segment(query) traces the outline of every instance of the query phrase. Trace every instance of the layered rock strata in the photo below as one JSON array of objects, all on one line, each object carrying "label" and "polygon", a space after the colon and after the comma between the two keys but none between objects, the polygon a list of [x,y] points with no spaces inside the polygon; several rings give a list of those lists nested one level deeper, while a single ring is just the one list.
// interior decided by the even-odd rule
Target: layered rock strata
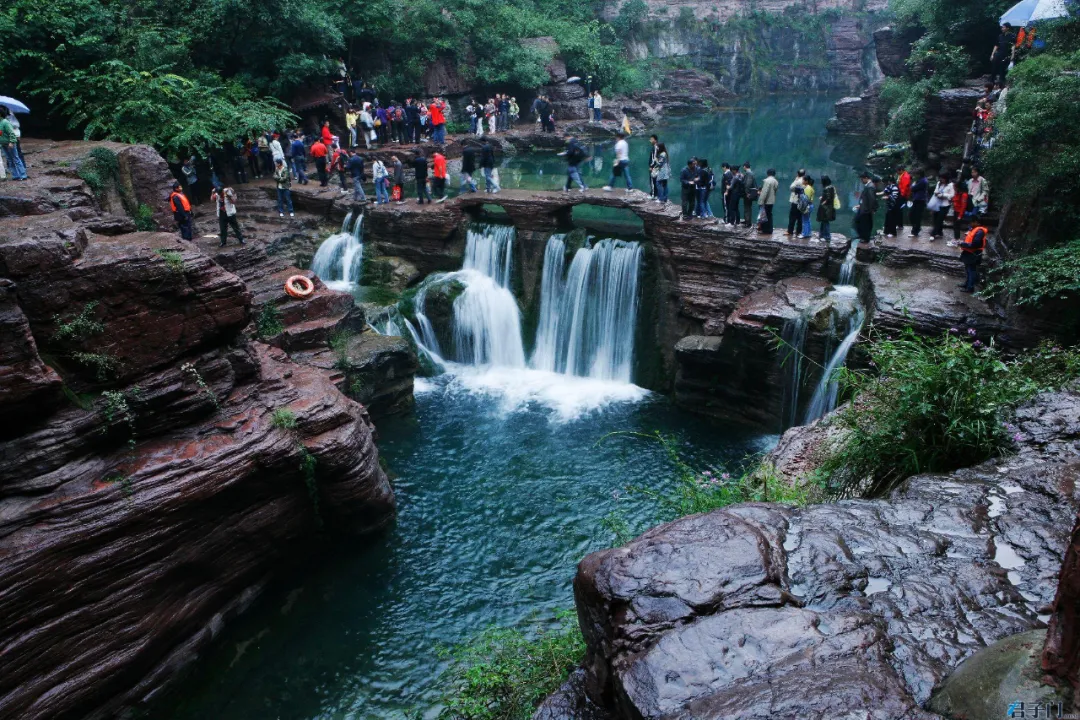
[{"label": "layered rock strata", "polygon": [[[135,224],[121,213],[128,193],[155,208],[162,206],[172,178],[150,148],[26,141],[23,146],[34,171],[30,182],[0,185],[0,457],[0,612],[6,620],[0,631],[0,716],[26,718],[106,717],[151,697],[220,632],[222,625],[247,607],[277,572],[302,558],[321,533],[363,534],[381,527],[393,517],[394,495],[379,464],[367,411],[337,391],[330,373],[293,361],[282,349],[249,339],[257,296],[271,291],[251,284],[199,247],[167,232],[131,232]],[[352,311],[322,287],[311,306],[284,309],[283,348],[308,347],[326,334],[299,327],[329,314],[334,328]],[[91,147],[103,147],[119,157],[119,176],[95,194],[77,174]],[[249,263],[235,262],[237,273],[259,266],[282,293],[260,243],[249,235]]]}]

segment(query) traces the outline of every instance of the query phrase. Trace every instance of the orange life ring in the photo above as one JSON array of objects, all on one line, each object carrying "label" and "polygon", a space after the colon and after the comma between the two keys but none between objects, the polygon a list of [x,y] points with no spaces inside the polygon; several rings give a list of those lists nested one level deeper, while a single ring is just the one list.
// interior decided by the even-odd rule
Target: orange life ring
[{"label": "orange life ring", "polygon": [[285,292],[290,296],[296,298],[305,298],[309,296],[313,293],[315,288],[313,282],[308,278],[302,275],[293,275],[288,278],[284,285]]}]

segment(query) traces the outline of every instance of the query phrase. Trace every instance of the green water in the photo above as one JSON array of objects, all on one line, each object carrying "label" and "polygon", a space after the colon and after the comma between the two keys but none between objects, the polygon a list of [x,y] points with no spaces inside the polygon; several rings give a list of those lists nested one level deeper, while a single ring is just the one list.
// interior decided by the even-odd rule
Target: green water
[{"label": "green water", "polygon": [[[826,94],[756,98],[752,105],[672,119],[645,134],[630,136],[631,174],[635,188],[648,190],[649,134],[655,133],[666,144],[673,167],[669,190],[671,203],[680,203],[678,173],[690,157],[706,158],[718,174],[722,162],[741,165],[749,160],[760,185],[768,168],[775,168],[781,189],[774,215],[777,228],[786,227],[788,187],[799,168],[805,168],[815,180],[815,189],[821,190],[820,177],[827,173],[839,190],[842,205],[833,229],[844,234],[850,232],[852,205],[856,202],[859,189],[858,173],[869,146],[867,140],[826,134],[824,127],[838,98]],[[505,157],[500,172],[503,187],[560,190],[566,182],[565,161],[551,152]],[[586,144],[593,158],[581,166],[583,182],[591,188],[600,188],[608,181],[613,161],[613,140],[604,143]],[[594,207],[575,208],[575,220],[609,220],[619,217],[618,212]],[[711,202],[715,215],[723,214],[715,192]],[[621,192],[622,180],[618,180],[617,192]],[[633,216],[626,210],[625,220]]]},{"label": "green water", "polygon": [[[576,563],[589,552],[612,544],[600,521],[616,509],[640,529],[656,518],[657,507],[625,487],[663,488],[670,480],[670,464],[660,446],[623,437],[602,439],[611,432],[660,430],[676,437],[687,455],[703,465],[738,461],[773,440],[678,412],[663,396],[611,404],[568,420],[533,402],[507,408],[505,399],[443,380],[423,384],[413,416],[379,421],[380,450],[393,472],[399,510],[396,525],[376,537],[340,545],[308,560],[304,573],[271,592],[249,614],[231,626],[185,681],[159,702],[150,717],[183,719],[378,719],[403,717],[404,710],[419,708],[430,716],[438,689],[438,647],[461,642],[488,625],[516,623],[572,605],[571,582]],[[767,167],[776,167],[784,188],[799,166],[817,176],[826,171],[844,190],[855,190],[855,172],[841,160],[865,152],[861,146],[828,138],[823,129],[834,99],[808,96],[764,99],[749,112],[724,112],[679,119],[657,130],[677,163],[692,155],[741,163],[749,158],[762,178]],[[557,189],[564,180],[564,164],[550,152],[506,158],[501,175],[505,186]],[[631,141],[634,178],[640,186],[646,182],[647,140],[636,136]],[[597,147],[604,166],[585,170],[586,183],[599,187],[611,165],[610,144]],[[569,405],[589,388],[568,387],[553,392]],[[574,219],[618,219],[591,207]],[[778,206],[778,224],[787,216]]]},{"label": "green water", "polygon": [[768,440],[685,416],[660,397],[624,404],[569,422],[553,422],[548,412],[534,408],[505,413],[497,399],[438,387],[419,396],[414,417],[379,422],[381,452],[395,473],[399,512],[396,525],[385,534],[310,560],[310,574],[280,590],[234,627],[157,717],[237,720],[275,718],[393,718],[409,707],[431,708],[439,667],[437,647],[461,641],[491,623],[507,624],[572,605],[571,579],[577,562],[587,552],[611,545],[612,536],[599,525],[602,518],[616,508],[637,524],[656,515],[652,502],[624,491],[627,485],[661,488],[668,480],[670,465],[658,444],[626,438],[602,439],[608,432],[657,429],[678,437],[688,453],[703,463],[741,459]]}]

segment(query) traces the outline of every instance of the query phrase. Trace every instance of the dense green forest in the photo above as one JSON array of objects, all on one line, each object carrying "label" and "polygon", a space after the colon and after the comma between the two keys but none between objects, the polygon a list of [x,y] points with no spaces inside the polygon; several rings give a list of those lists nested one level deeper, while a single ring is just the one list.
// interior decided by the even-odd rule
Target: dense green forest
[{"label": "dense green forest", "polygon": [[335,2],[320,0],[191,0],[176,6],[141,0],[16,0],[0,9],[0,77],[5,88],[34,100],[39,108],[49,102],[55,119],[85,132],[88,137],[150,142],[167,153],[286,122],[290,115],[281,100],[308,84],[324,85],[340,58],[372,85],[402,94],[419,91],[426,64],[440,56],[461,64],[480,84],[534,87],[543,82],[551,51],[519,42],[522,38],[553,36],[573,72],[593,74],[609,88],[628,89],[643,82],[639,69],[623,61],[622,37],[645,17],[643,0],[624,1],[611,24],[596,20],[604,3],[569,0],[374,0]]}]

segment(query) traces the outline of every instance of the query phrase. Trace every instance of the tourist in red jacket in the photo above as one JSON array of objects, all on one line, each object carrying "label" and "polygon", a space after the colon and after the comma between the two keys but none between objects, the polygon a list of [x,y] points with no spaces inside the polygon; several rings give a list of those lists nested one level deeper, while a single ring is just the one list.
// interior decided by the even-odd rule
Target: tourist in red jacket
[{"label": "tourist in red jacket", "polygon": [[434,194],[439,198],[436,202],[441,203],[447,199],[446,190],[448,176],[447,171],[447,162],[445,156],[439,152],[435,152],[433,156],[433,164],[432,185]]},{"label": "tourist in red jacket", "polygon": [[310,151],[310,155],[314,160],[321,186],[325,188],[328,184],[327,159],[328,151],[327,145],[320,140],[316,140],[312,145]]},{"label": "tourist in red jacket", "polygon": [[445,141],[445,123],[446,125],[445,113],[446,105],[441,99],[435,98],[432,102],[429,108],[431,125],[433,130],[433,141],[442,145]]}]

